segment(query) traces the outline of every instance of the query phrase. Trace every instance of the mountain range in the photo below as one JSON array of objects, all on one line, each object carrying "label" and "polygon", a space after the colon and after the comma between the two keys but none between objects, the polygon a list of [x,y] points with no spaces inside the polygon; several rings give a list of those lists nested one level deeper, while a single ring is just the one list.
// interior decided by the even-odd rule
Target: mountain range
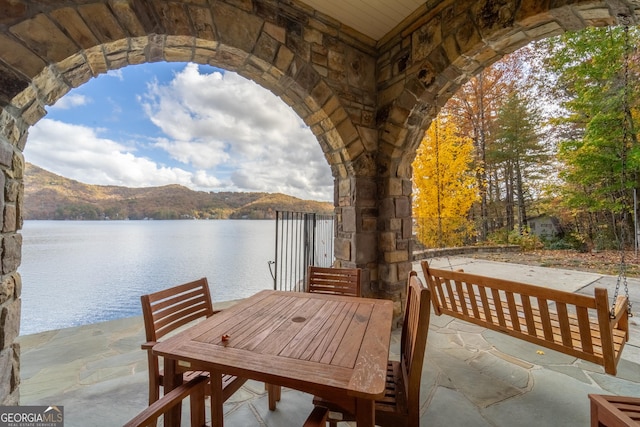
[{"label": "mountain range", "polygon": [[189,219],[274,219],[277,211],[311,212],[325,214],[333,214],[333,203],[305,200],[278,193],[242,192],[209,192],[195,191],[180,185],[169,185],[157,187],[135,188],[86,184],[54,174],[30,163],[26,163],[24,179],[25,189],[24,193],[23,216],[24,220],[86,220]]}]

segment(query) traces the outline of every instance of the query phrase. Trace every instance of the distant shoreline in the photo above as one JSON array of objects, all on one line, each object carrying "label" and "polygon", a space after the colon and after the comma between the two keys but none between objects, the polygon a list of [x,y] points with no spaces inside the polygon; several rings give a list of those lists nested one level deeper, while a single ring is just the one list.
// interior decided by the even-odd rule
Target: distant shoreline
[{"label": "distant shoreline", "polygon": [[25,169],[25,188],[22,215],[25,220],[143,220],[148,219],[163,220],[214,219],[276,219],[276,211],[303,212],[311,212],[321,214],[332,214],[335,208],[332,202],[305,200],[279,193],[253,192],[209,192],[195,191],[180,185],[169,185],[158,187],[132,188],[126,187],[90,185],[56,175],[27,162]]}]

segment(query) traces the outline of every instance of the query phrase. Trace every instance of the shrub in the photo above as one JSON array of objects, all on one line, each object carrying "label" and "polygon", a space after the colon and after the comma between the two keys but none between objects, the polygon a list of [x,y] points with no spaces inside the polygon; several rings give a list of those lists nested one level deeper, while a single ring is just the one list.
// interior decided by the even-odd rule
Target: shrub
[{"label": "shrub", "polygon": [[511,244],[520,246],[522,251],[527,251],[544,248],[544,244],[538,236],[531,234],[528,226],[521,231],[516,226],[513,230],[509,231],[505,229],[499,230],[488,236],[488,241],[493,244]]}]

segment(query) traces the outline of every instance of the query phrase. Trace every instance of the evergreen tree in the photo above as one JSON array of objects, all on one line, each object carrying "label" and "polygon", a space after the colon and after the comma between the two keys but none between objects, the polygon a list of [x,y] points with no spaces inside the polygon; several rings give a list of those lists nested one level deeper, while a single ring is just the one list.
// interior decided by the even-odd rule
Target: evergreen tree
[{"label": "evergreen tree", "polygon": [[538,111],[527,97],[517,92],[513,92],[500,109],[496,121],[495,142],[488,153],[488,158],[502,169],[503,186],[505,193],[507,226],[509,230],[514,229],[516,225],[516,217],[518,229],[522,232],[527,223],[527,203],[533,199],[539,192],[539,188],[536,184],[544,180],[550,157],[538,131],[541,121]]}]

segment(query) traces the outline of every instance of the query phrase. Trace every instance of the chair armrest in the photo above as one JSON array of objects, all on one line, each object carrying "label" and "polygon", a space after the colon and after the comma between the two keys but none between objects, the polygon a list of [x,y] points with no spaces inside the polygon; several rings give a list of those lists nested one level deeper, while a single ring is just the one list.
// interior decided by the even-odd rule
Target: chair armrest
[{"label": "chair armrest", "polygon": [[629,307],[628,302],[628,297],[624,296],[618,296],[616,300],[613,312],[614,317],[611,320],[610,326],[611,330],[615,329],[623,331],[626,333],[625,341],[629,341],[629,318],[628,311]]},{"label": "chair armrest", "polygon": [[614,306],[612,322],[614,325],[618,323],[621,318],[627,316],[628,300],[627,296],[618,296],[615,302],[615,306]]},{"label": "chair armrest", "polygon": [[152,420],[157,418],[178,404],[188,396],[192,394],[199,387],[205,387],[209,378],[205,376],[198,376],[188,382],[183,384],[172,390],[154,402],[127,423],[123,427],[136,427],[146,425]]},{"label": "chair armrest", "polygon": [[158,342],[156,341],[148,341],[150,342],[146,342],[141,345],[141,349],[145,350],[149,350],[153,348]]}]

